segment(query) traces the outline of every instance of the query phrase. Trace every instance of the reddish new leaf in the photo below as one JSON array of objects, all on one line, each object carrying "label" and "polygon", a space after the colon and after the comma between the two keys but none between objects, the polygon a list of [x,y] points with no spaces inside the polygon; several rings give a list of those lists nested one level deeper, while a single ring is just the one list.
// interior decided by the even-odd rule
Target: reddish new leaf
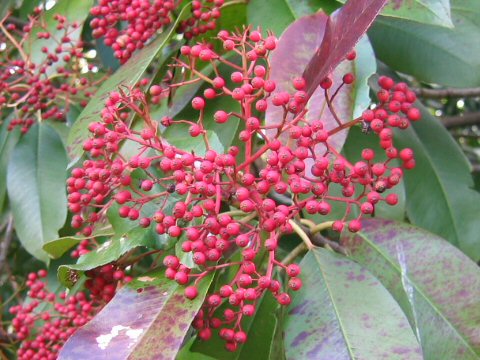
[{"label": "reddish new leaf", "polygon": [[150,359],[167,360],[174,359],[182,344],[192,321],[201,306],[209,283],[209,279],[204,279],[197,298],[193,301],[186,299],[183,295],[184,288],[160,275],[148,275],[140,278],[120,290],[113,299],[96,317],[83,327],[78,330],[66,343],[62,349],[58,359],[67,360],[87,359],[91,360],[110,359]]},{"label": "reddish new leaf", "polygon": [[329,18],[326,25],[325,32],[322,43],[311,59],[303,74],[307,82],[307,92],[310,97],[322,80],[331,73],[353,48],[369,27],[387,1],[388,0],[351,0]]},{"label": "reddish new leaf", "polygon": [[[293,94],[295,90],[291,81],[300,76],[314,54],[315,50],[321,45],[328,19],[327,15],[321,11],[312,15],[303,17],[291,24],[284,32],[279,40],[277,48],[272,54],[269,60],[271,65],[270,77],[277,85],[275,94],[286,91]],[[344,123],[349,121],[360,114],[370,103],[367,79],[376,71],[374,54],[366,37],[358,47],[357,59],[353,61],[343,61],[338,64],[332,74],[333,86],[328,92],[330,97],[336,92],[332,105],[338,118]],[[339,126],[326,101],[325,92],[322,88],[318,87],[307,104],[308,112],[305,116],[307,120],[316,120],[321,119],[326,130],[331,130]],[[270,101],[266,114],[266,126],[277,125],[282,122],[284,115],[283,107],[274,106]],[[347,131],[341,131],[330,137],[327,144],[338,151],[342,148],[347,136]],[[352,73],[357,80],[351,85],[342,85],[338,92],[337,87],[343,83],[342,77],[347,73]],[[322,156],[326,151],[324,144],[317,144],[314,150],[318,156]],[[280,137],[284,144],[288,142],[288,134],[284,134]],[[276,136],[277,130],[269,130],[268,137]],[[314,162],[307,159],[307,173]],[[294,117],[290,113],[288,117]],[[289,146],[295,147],[295,143]]]}]

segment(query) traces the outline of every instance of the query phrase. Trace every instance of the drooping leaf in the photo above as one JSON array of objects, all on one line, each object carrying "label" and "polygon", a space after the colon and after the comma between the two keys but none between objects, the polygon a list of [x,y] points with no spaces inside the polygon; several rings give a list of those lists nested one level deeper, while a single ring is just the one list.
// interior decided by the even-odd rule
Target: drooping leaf
[{"label": "drooping leaf", "polygon": [[27,134],[22,137],[13,151],[7,170],[7,185],[9,198],[15,223],[16,232],[23,246],[34,256],[43,261],[48,261],[48,257],[42,248],[45,242],[58,238],[58,231],[64,224],[67,213],[67,201],[65,187],[67,158],[61,140],[55,131],[45,124],[40,124],[32,127]]},{"label": "drooping leaf", "polygon": [[[80,26],[85,21],[94,2],[93,0],[84,0],[80,1],[72,0],[58,0],[53,7],[45,12],[41,24],[45,24],[47,30],[52,36],[48,39],[37,39],[37,33],[47,31],[39,26],[35,26],[32,30],[29,37],[25,43],[24,50],[36,63],[40,63],[46,59],[48,55],[41,51],[43,47],[47,47],[51,51],[55,49],[58,45],[58,41],[66,34],[64,29],[59,30],[55,27],[59,24],[54,18],[57,13],[66,17],[68,25],[77,22]],[[82,29],[82,25],[69,33],[69,38],[73,41],[79,40]],[[65,63],[62,58],[54,65],[59,66]]]},{"label": "drooping leaf", "polygon": [[174,281],[166,279],[159,271],[138,278],[121,289],[99,314],[85,326],[78,330],[64,345],[59,356],[59,360],[68,360],[87,358],[93,360],[109,358],[122,359],[150,359],[173,360],[180,349],[191,323],[202,303],[212,277],[203,278],[199,286],[199,294],[195,300],[189,300],[183,296],[184,287],[180,286]]},{"label": "drooping leaf", "polygon": [[[328,20],[328,16],[321,11],[313,15],[303,17],[292,24],[287,28],[280,38],[277,49],[270,56],[271,70],[270,78],[276,82],[277,86],[275,92],[287,91],[291,93],[295,91],[293,87],[292,80],[300,76],[314,54],[316,49],[321,46]],[[368,79],[376,70],[375,59],[372,48],[365,36],[357,46],[357,58],[353,61],[340,61],[333,73],[334,86],[329,93],[331,97],[342,82],[342,77],[347,73],[352,73],[357,80],[351,85],[343,85],[332,102],[336,115],[343,124],[360,115],[370,102],[369,94]],[[325,92],[322,88],[318,87],[314,92],[307,106],[308,108],[307,119],[312,120],[322,119],[325,129],[331,130],[337,127],[338,123],[326,103]],[[273,125],[282,123],[284,115],[283,107],[276,107],[270,102],[266,115],[266,125]],[[341,149],[349,131],[341,131],[329,138],[328,144],[337,150]],[[318,144],[315,148],[316,154],[323,156],[326,150],[324,144]],[[274,136],[277,131],[272,129],[268,136]],[[308,169],[313,165],[313,161],[306,165]],[[285,136],[282,141],[287,142],[289,137]]]},{"label": "drooping leaf", "polygon": [[401,72],[409,74],[421,81],[440,84],[447,86],[463,87],[480,86],[480,57],[472,54],[480,54],[480,3],[476,0],[451,0],[452,20],[455,27],[451,29],[404,20],[384,17],[379,17],[368,33],[378,58],[392,68]]},{"label": "drooping leaf", "polygon": [[310,97],[324,78],[329,75],[354,47],[369,27],[387,0],[360,0],[356,1],[350,1],[332,15],[328,20],[325,29],[325,33],[321,45],[317,50],[309,62],[303,74],[307,82],[307,92]]},{"label": "drooping leaf", "polygon": [[470,165],[462,150],[441,123],[425,109],[421,107],[423,117],[421,121],[412,124],[410,128],[396,133],[396,142],[400,148],[408,147],[414,150],[416,163],[416,167],[412,170],[405,172],[404,180],[405,184],[407,201],[407,215],[413,223],[443,237],[459,248],[476,261],[480,260],[480,243],[479,239],[480,225],[478,218],[480,211],[480,194],[473,189],[474,184],[470,172]]},{"label": "drooping leaf", "polygon": [[126,64],[122,65],[115,73],[106,80],[97,92],[94,98],[89,102],[87,106],[82,112],[70,131],[68,142],[69,143],[68,152],[69,156],[74,160],[78,159],[83,152],[82,147],[83,142],[89,137],[88,124],[99,119],[100,113],[104,106],[104,102],[110,92],[115,90],[120,86],[130,87],[136,84],[145,72],[148,67],[157,55],[162,54],[162,58],[159,63],[166,61],[170,55],[168,51],[164,55],[162,52],[175,34],[175,29],[179,21],[181,21],[187,16],[190,11],[190,5],[186,5],[177,18],[176,22],[162,32],[154,41],[144,48],[133,55]]},{"label": "drooping leaf", "polygon": [[363,221],[363,230],[356,234],[346,233],[342,235],[342,244],[348,248],[354,259],[372,272],[392,294],[407,316],[421,343],[425,360],[449,359],[476,360],[480,359],[480,295],[480,271],[477,265],[458,250],[442,239],[422,229],[403,223],[391,221],[370,219]]},{"label": "drooping leaf", "polygon": [[293,295],[293,301],[289,308],[285,326],[285,338],[286,354],[288,359],[323,359],[327,360],[360,359],[422,359],[420,347],[409,325],[407,319],[396,302],[380,282],[365,269],[347,258],[327,250],[320,248],[309,252],[301,262],[303,287]]}]

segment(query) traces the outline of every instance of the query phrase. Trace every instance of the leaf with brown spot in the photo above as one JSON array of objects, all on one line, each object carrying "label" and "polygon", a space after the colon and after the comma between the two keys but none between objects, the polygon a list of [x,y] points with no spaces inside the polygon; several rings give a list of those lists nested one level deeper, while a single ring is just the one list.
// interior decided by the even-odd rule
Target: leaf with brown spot
[{"label": "leaf with brown spot", "polygon": [[158,272],[145,276],[155,280],[146,282],[137,279],[120,289],[111,301],[87,324],[78,330],[64,345],[59,356],[59,360],[68,360],[87,359],[91,360],[110,359],[120,360],[125,359],[134,360],[147,359],[170,360],[175,358],[183,342],[192,321],[200,308],[212,278],[211,276],[204,278],[200,284],[198,297],[192,301],[185,298],[183,294],[184,288],[173,281],[165,278],[162,273]]},{"label": "leaf with brown spot", "polygon": [[440,353],[442,359],[480,360],[480,268],[460,251],[443,239],[422,229],[403,223],[385,220],[371,219],[363,221],[363,230],[356,234],[346,233],[342,235],[342,243],[349,249],[354,259],[375,274],[397,301],[408,317],[412,327],[416,332],[422,346],[425,360],[438,360]]},{"label": "leaf with brown spot", "polygon": [[309,252],[301,262],[303,286],[299,291],[293,294],[293,299],[288,311],[285,328],[285,344],[287,359],[343,360],[360,359],[418,360],[422,359],[420,347],[408,323],[407,318],[393,298],[377,279],[365,269],[348,258],[319,247]]}]

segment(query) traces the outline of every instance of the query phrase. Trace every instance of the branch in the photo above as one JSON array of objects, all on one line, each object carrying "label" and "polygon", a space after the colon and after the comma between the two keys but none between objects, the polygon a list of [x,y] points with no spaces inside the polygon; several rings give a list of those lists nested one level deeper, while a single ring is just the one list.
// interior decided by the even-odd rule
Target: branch
[{"label": "branch", "polygon": [[475,88],[452,88],[438,89],[418,88],[412,89],[418,96],[426,98],[435,98],[458,97],[473,97],[480,96],[480,87]]},{"label": "branch", "polygon": [[446,128],[450,128],[464,126],[479,124],[480,124],[480,112],[473,112],[471,113],[467,113],[462,115],[454,116],[449,116],[441,117],[441,120],[443,124],[444,124]]}]

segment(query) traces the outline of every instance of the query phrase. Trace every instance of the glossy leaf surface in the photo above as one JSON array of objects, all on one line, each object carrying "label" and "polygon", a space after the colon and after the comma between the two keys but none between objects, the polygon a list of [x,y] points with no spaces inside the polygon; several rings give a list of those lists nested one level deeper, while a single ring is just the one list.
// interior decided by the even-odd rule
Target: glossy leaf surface
[{"label": "glossy leaf surface", "polygon": [[310,251],[301,262],[303,286],[293,297],[293,301],[289,308],[285,328],[285,342],[287,359],[307,359],[330,360],[357,359],[401,359],[408,360],[421,359],[421,350],[405,316],[396,302],[380,282],[365,269],[351,260],[323,248],[319,248]]},{"label": "glossy leaf surface", "polygon": [[343,233],[342,244],[347,247],[354,259],[373,273],[391,293],[407,315],[411,325],[420,341],[425,360],[448,359],[476,360],[480,358],[480,317],[480,271],[478,266],[457,249],[444,240],[422,229],[403,223],[384,220],[371,219],[363,221],[363,230],[356,234]]}]

